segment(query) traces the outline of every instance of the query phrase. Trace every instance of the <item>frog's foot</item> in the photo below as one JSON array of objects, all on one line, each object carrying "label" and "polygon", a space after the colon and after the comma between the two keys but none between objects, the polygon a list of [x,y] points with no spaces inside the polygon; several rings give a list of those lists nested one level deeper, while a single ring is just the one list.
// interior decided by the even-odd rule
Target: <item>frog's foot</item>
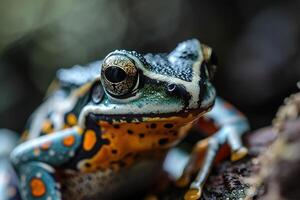
[{"label": "frog's foot", "polygon": [[11,154],[11,160],[18,172],[21,184],[20,185],[22,199],[27,200],[61,200],[60,184],[57,178],[55,169],[60,168],[75,156],[75,152],[79,149],[82,139],[82,133],[80,127],[69,128],[51,135],[46,135],[26,142],[21,144],[17,147],[14,150]]},{"label": "frog's foot", "polygon": [[235,132],[229,132],[227,136],[227,141],[231,148],[231,161],[237,161],[241,159],[247,155],[248,153],[248,149],[244,146],[243,145],[241,140],[241,136]]},{"label": "frog's foot", "polygon": [[246,147],[242,147],[236,151],[232,152],[231,156],[231,160],[233,161],[237,161],[245,157],[248,153],[248,149]]},{"label": "frog's foot", "polygon": [[54,169],[51,167],[43,163],[33,162],[24,165],[19,168],[19,173],[21,173],[20,182],[20,186],[21,192],[23,199],[30,200],[40,200],[45,199],[54,200],[60,200],[61,198],[61,194],[59,190],[60,186],[55,180],[54,175]]},{"label": "frog's foot", "polygon": [[186,193],[184,197],[185,200],[195,200],[200,198],[201,196],[204,185],[210,173],[211,169],[221,147],[227,142],[231,149],[231,160],[236,161],[246,156],[248,151],[246,147],[243,146],[239,135],[234,132],[227,132],[230,131],[226,129],[222,129],[214,135],[204,140],[199,141],[196,146],[192,154],[188,163],[183,172],[182,176],[178,179],[177,184],[179,186],[187,186],[190,182],[191,178],[196,172],[197,176],[191,184],[189,189]]}]

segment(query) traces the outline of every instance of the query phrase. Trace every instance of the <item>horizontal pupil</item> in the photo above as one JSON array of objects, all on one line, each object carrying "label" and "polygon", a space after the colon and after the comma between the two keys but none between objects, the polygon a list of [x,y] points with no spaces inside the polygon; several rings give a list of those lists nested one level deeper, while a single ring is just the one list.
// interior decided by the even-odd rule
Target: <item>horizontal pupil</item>
[{"label": "horizontal pupil", "polygon": [[107,80],[113,83],[117,83],[122,81],[125,80],[126,76],[127,76],[125,71],[122,69],[118,67],[114,66],[112,66],[108,67],[105,71],[105,76]]}]

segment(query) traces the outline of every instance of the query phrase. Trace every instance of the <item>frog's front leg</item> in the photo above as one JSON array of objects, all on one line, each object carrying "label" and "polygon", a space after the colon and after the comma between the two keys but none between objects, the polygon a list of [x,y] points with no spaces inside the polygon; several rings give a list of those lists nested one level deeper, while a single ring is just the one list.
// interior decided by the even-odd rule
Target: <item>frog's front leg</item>
[{"label": "frog's front leg", "polygon": [[189,191],[186,193],[185,198],[187,200],[195,200],[200,198],[202,191],[202,189],[209,174],[216,157],[221,147],[226,143],[230,146],[231,150],[231,160],[234,161],[238,160],[244,157],[248,152],[247,148],[243,146],[241,139],[242,134],[249,130],[249,126],[246,118],[238,111],[228,103],[217,97],[214,108],[205,116],[211,119],[217,127],[220,127],[216,133],[208,138],[204,140],[198,142],[185,169],[184,170],[182,175],[178,182],[180,186],[188,184],[192,174],[199,172],[198,173],[195,180],[191,183]]},{"label": "frog's front leg", "polygon": [[67,129],[53,134],[40,137],[26,142],[20,145],[12,152],[11,157],[12,162],[17,170],[20,178],[20,188],[23,199],[28,200],[57,200],[61,199],[61,196],[59,188],[59,183],[55,177],[55,169],[62,167],[66,163],[73,158],[77,149],[80,148],[82,133],[82,129],[78,127]]}]

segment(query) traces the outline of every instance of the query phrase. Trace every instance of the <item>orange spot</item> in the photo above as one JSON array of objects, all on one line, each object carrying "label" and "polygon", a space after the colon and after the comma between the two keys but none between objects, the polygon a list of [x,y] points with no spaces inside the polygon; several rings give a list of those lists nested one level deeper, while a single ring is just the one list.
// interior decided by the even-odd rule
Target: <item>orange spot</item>
[{"label": "orange spot", "polygon": [[34,197],[39,197],[43,196],[46,192],[46,188],[44,183],[41,179],[37,178],[33,178],[30,182],[31,192]]},{"label": "orange spot", "polygon": [[71,113],[67,115],[67,120],[68,124],[73,125],[77,124],[77,119],[75,115],[76,114]]},{"label": "orange spot", "polygon": [[49,133],[53,131],[53,127],[51,122],[48,120],[47,120],[43,123],[42,128],[42,132],[47,133]]},{"label": "orange spot", "polygon": [[96,142],[96,133],[92,130],[87,130],[85,134],[83,146],[84,150],[88,151],[92,149],[94,146]]},{"label": "orange spot", "polygon": [[41,146],[41,149],[44,150],[48,150],[50,148],[51,144],[51,142],[45,142],[47,143],[43,143]]},{"label": "orange spot", "polygon": [[75,142],[75,137],[71,135],[72,136],[65,137],[63,140],[63,145],[68,147],[72,146]]}]

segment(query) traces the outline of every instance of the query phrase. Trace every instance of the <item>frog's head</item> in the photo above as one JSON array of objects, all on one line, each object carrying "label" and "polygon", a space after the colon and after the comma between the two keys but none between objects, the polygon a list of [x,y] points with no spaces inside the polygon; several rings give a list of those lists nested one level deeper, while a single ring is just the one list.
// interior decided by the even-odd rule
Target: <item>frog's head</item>
[{"label": "frog's head", "polygon": [[99,120],[103,122],[115,123],[126,123],[130,122],[143,123],[149,126],[154,123],[161,122],[166,126],[173,127],[182,126],[193,120],[210,109],[214,102],[215,96],[215,91],[210,81],[215,67],[215,62],[214,57],[210,48],[201,44],[198,40],[194,39],[180,43],[170,54],[151,54],[141,55],[136,52],[132,51],[119,50],[112,52],[106,56],[102,63],[101,72],[97,86],[93,94],[94,103],[89,105],[85,106],[81,114],[81,121],[84,121],[86,116],[93,115]]}]

